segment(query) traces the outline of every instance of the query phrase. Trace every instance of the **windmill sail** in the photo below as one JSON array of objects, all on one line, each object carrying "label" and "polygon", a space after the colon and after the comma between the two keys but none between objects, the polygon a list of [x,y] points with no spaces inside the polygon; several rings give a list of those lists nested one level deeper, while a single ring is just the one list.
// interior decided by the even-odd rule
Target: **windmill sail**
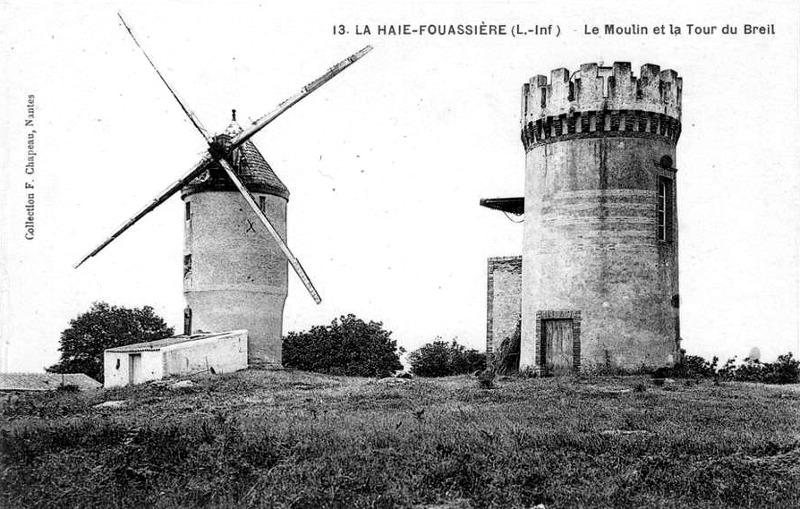
[{"label": "windmill sail", "polygon": [[279,116],[301,100],[319,88],[328,81],[357,61],[374,48],[368,45],[352,55],[332,67],[324,74],[315,80],[309,83],[298,92],[281,103],[272,111],[263,116],[257,120],[250,126],[232,139],[231,144],[232,148],[236,148],[258,132]]},{"label": "windmill sail", "polygon": [[203,172],[208,164],[213,161],[210,155],[204,157],[179,179],[163,191],[155,198],[131,218],[114,231],[114,233],[93,250],[81,259],[74,267],[76,269],[82,265],[85,261],[97,254],[125,231],[131,227],[143,217],[176,193],[184,186]]},{"label": "windmill sail", "polygon": [[217,162],[221,165],[227,176],[242,195],[247,203],[270,234],[275,240],[302,282],[317,304],[321,303],[321,298],[299,261],[290,250],[286,243],[254,200],[252,195],[237,176],[228,159],[234,151],[267,125],[283,113],[372,50],[372,46],[367,46],[332,67],[321,76],[305,86],[298,92],[281,103],[274,110],[258,119],[251,126],[237,134],[231,139],[229,144],[221,145],[211,136],[196,116],[167,81],[155,64],[136,38],[132,30],[119,12],[119,18],[137,46],[142,52],[154,70],[198,131],[202,134],[209,146],[209,153],[186,174],[166,189],[147,205],[122,225],[108,238],[76,264],[76,269],[87,260],[97,254],[121,234],[203,172],[210,163]]},{"label": "windmill sail", "polygon": [[321,304],[321,298],[319,294],[297,258],[292,253],[286,243],[257,204],[252,195],[247,189],[235,173],[228,161],[224,159],[217,160],[224,170],[230,180],[242,195],[248,205],[278,244],[296,273],[310,294],[317,304]]},{"label": "windmill sail", "polygon": [[132,30],[119,11],[118,16],[134,42],[141,51],[161,80],[168,89],[198,131],[201,133],[208,143],[212,142],[211,136],[193,112],[180,97],[167,81],[155,64],[136,38]]}]

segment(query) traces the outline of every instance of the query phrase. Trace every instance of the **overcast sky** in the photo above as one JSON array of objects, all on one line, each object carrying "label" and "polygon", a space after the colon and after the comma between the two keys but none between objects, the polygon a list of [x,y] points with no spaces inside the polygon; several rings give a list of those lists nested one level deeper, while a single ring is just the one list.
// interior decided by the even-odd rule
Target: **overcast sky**
[{"label": "overcast sky", "polygon": [[[182,202],[175,196],[77,271],[71,265],[196,162],[205,145],[117,21],[119,8],[162,70],[209,129],[221,132],[236,107],[242,125],[266,112],[335,63],[369,43],[376,49],[254,137],[254,142],[289,189],[288,242],[324,298],[318,307],[291,273],[283,332],[306,329],[346,313],[383,322],[400,344],[410,350],[440,335],[483,350],[486,326],[486,257],[521,254],[522,228],[497,212],[478,207],[479,198],[522,195],[525,156],[519,138],[520,87],[529,77],[563,66],[575,71],[581,63],[631,61],[635,73],[646,62],[677,70],[683,78],[683,131],[677,148],[682,344],[692,354],[742,357],[758,345],[766,361],[798,347],[798,168],[798,7],[795,1],[700,2],[631,2],[334,2],[184,2],[54,3],[4,2],[0,7],[2,47],[0,137],[3,282],[2,330],[9,343],[8,370],[33,372],[57,361],[59,335],[71,319],[98,300],[126,306],[150,305],[179,331],[182,323]],[[558,25],[560,36],[378,36],[378,24],[482,24]],[[35,239],[25,240],[25,175],[27,97],[35,95]],[[588,36],[583,25],[681,25],[683,35]],[[712,36],[685,35],[686,23],[718,26]],[[743,35],[744,24],[774,25],[775,35]],[[720,34],[725,23],[740,27],[736,36]],[[355,35],[355,27],[368,24],[373,35]],[[333,35],[338,24],[346,25],[348,35]]]}]

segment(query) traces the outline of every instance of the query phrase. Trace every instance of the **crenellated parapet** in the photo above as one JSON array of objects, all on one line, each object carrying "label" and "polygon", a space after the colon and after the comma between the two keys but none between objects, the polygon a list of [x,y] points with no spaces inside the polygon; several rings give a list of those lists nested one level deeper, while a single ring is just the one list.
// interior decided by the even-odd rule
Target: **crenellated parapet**
[{"label": "crenellated parapet", "polygon": [[605,136],[625,136],[640,137],[663,136],[676,142],[680,134],[682,80],[674,70],[661,70],[658,65],[648,64],[642,66],[639,77],[634,76],[629,62],[615,62],[612,67],[603,67],[593,63],[581,65],[580,70],[571,74],[564,68],[552,70],[549,82],[545,76],[537,75],[522,87],[522,139],[526,149],[539,144],[571,138]]}]

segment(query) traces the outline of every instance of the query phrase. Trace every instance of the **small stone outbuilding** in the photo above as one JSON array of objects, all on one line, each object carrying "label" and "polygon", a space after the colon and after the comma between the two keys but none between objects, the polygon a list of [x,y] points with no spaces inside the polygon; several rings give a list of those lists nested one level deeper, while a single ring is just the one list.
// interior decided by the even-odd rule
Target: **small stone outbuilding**
[{"label": "small stone outbuilding", "polygon": [[248,365],[248,335],[245,329],[220,333],[205,333],[177,336],[155,341],[127,345],[106,350],[104,356],[104,388],[135,385],[172,376],[187,376],[206,372],[219,374],[246,369]]}]

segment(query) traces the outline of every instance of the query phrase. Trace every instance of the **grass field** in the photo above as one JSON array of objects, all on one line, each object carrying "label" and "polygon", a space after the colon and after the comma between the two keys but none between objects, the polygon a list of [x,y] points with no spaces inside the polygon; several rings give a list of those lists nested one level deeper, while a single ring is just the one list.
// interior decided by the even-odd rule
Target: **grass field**
[{"label": "grass field", "polygon": [[[151,386],[85,393],[51,393],[12,398],[0,407],[1,507],[381,507],[460,508],[504,507],[671,508],[800,507],[800,392],[797,385],[780,387],[712,382],[655,386],[645,377],[558,379],[501,378],[493,389],[482,389],[471,376],[392,383],[286,371],[250,371],[199,380],[198,386],[180,390]],[[127,400],[123,408],[93,408],[105,400]]]}]

